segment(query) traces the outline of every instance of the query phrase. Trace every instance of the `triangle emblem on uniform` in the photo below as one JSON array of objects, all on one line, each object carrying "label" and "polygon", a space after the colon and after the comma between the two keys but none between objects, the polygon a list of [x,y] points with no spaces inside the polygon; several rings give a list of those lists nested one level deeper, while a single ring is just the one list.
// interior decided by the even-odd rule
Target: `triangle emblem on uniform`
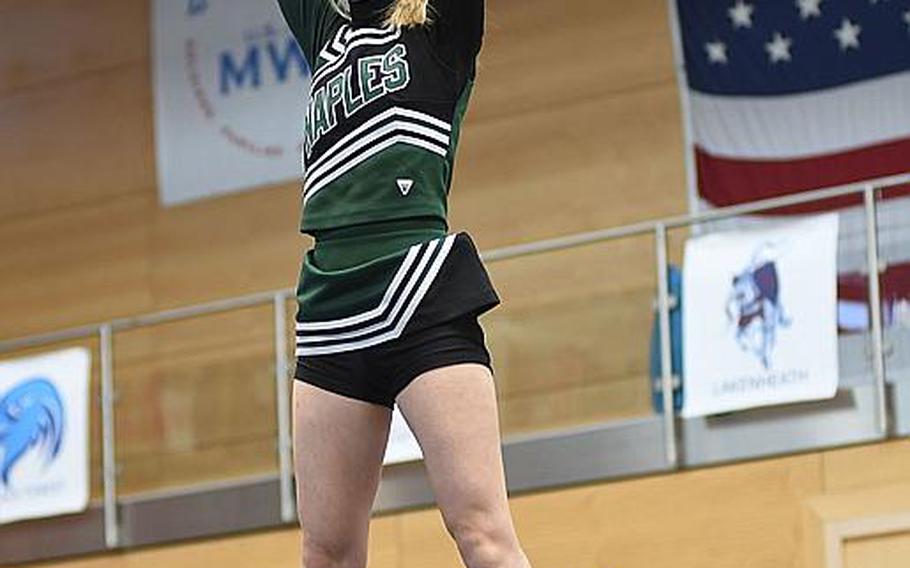
[{"label": "triangle emblem on uniform", "polygon": [[415,182],[411,179],[406,179],[400,178],[402,179],[397,179],[397,184],[403,196],[407,196],[411,190]]}]

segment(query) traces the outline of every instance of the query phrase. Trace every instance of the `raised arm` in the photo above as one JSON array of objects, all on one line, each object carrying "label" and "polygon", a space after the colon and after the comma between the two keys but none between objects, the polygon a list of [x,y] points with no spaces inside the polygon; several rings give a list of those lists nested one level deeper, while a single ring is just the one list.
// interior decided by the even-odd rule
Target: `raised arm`
[{"label": "raised arm", "polygon": [[434,25],[439,27],[447,41],[451,42],[461,56],[473,60],[480,50],[483,38],[485,13],[484,0],[430,0],[430,14],[434,21]]},{"label": "raised arm", "polygon": [[296,38],[311,68],[315,69],[317,55],[328,39],[334,28],[339,22],[340,16],[335,13],[328,0],[277,0],[280,8],[289,27]]}]

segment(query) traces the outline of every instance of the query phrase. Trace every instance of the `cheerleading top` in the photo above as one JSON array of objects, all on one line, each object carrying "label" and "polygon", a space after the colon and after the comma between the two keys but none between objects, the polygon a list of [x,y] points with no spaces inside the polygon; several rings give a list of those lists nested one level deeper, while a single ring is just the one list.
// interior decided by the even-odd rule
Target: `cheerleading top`
[{"label": "cheerleading top", "polygon": [[386,26],[384,21],[393,0],[363,0],[352,2],[350,22],[335,11],[327,0],[279,0],[280,7],[312,70],[310,101],[304,117],[302,159],[304,166],[301,230],[308,233],[360,224],[418,217],[446,220],[447,199],[462,122],[475,77],[475,62],[482,43],[484,19],[483,0],[432,0],[429,25],[405,27]]},{"label": "cheerleading top", "polygon": [[361,0],[351,3],[351,21],[336,13],[327,0],[277,0],[313,71],[309,106],[304,118],[302,231],[315,236],[315,245],[304,257],[297,293],[297,357],[308,358],[366,349],[467,314],[480,314],[500,302],[468,233],[447,234],[447,202],[457,144],[475,73],[475,60],[481,45],[483,29],[483,0],[431,0],[431,23],[417,27],[389,27],[384,22],[393,0]]}]

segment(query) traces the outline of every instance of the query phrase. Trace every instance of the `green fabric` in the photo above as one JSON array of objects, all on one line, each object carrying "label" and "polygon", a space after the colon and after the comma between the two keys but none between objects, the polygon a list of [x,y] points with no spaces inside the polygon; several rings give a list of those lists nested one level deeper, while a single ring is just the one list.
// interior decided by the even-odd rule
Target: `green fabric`
[{"label": "green fabric", "polygon": [[[463,122],[474,84],[473,79],[468,79],[459,97],[452,118],[452,128],[448,153],[444,157],[409,144],[396,144],[359,165],[308,198],[302,206],[300,231],[311,233],[321,230],[352,225],[419,217],[434,217],[444,224],[447,217],[447,198],[453,175],[455,158]],[[410,190],[405,196],[397,183],[401,178],[414,181]]]},{"label": "green fabric", "polygon": [[297,290],[297,297],[301,310],[298,316],[298,321],[315,321],[330,320],[374,309],[380,302],[411,246],[445,236],[445,230],[433,219],[414,219],[403,222],[378,223],[371,226],[348,227],[331,231],[329,235],[320,234],[316,243],[305,255]]},{"label": "green fabric", "polygon": [[452,123],[452,128],[451,143],[447,159],[450,170],[454,170],[454,163],[464,118],[467,111],[474,85],[474,81],[471,77],[466,83],[457,103]]},{"label": "green fabric", "polygon": [[362,225],[356,225],[317,232],[315,245],[312,251],[311,262],[322,271],[337,271],[351,268],[381,257],[400,252],[415,244],[427,241],[444,236],[448,230],[445,222],[433,217],[421,217]]},{"label": "green fabric", "polygon": [[[396,144],[359,165],[311,196],[303,205],[301,230],[308,233],[320,230],[360,224],[414,217],[436,217],[444,222],[447,215],[447,193],[451,177],[451,161],[431,152],[406,144]],[[408,179],[414,181],[410,191],[404,196],[398,185],[398,179]]]}]

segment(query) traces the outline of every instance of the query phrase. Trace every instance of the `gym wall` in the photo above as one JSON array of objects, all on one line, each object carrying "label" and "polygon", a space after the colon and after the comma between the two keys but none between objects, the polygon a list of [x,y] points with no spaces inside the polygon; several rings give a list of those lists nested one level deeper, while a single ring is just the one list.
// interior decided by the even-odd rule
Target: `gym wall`
[{"label": "gym wall", "polygon": [[[0,208],[0,338],[10,338],[294,285],[306,238],[297,234],[298,185],[291,183],[169,209],[157,205],[147,0],[2,0],[0,8]],[[680,117],[665,2],[491,0],[477,91],[463,137],[451,202],[453,229],[470,228],[483,250],[686,211]],[[496,361],[504,431],[509,434],[650,414],[647,352],[655,278],[652,238],[644,237],[490,265],[490,269],[506,305],[484,318]],[[115,337],[115,372],[118,394],[117,430],[122,490],[128,493],[213,478],[274,470],[273,437],[272,324],[267,307],[122,333]],[[261,417],[255,424],[235,421],[238,411]]]}]

